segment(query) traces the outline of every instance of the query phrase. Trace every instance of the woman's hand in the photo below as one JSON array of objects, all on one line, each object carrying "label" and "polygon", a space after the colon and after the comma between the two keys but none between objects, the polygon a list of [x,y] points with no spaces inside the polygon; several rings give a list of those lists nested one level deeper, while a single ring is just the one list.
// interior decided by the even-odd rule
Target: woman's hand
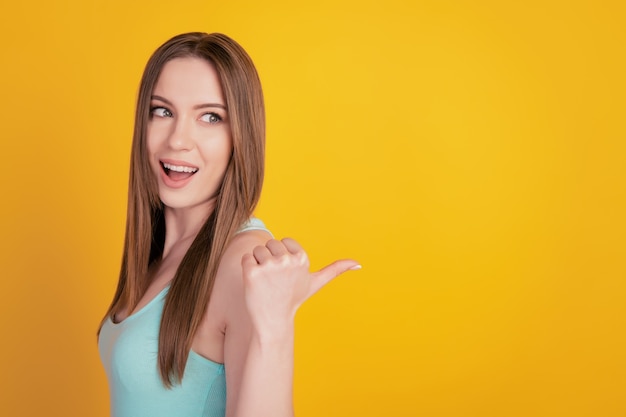
[{"label": "woman's hand", "polygon": [[308,256],[299,244],[293,239],[286,238],[280,241],[274,239],[270,240],[263,246],[255,247],[252,254],[245,254],[242,258],[242,263],[246,304],[250,314],[253,325],[258,332],[263,333],[278,334],[292,324],[296,311],[300,305],[330,281],[346,271],[360,269],[360,265],[354,260],[339,260],[323,268],[317,272],[310,273]]}]

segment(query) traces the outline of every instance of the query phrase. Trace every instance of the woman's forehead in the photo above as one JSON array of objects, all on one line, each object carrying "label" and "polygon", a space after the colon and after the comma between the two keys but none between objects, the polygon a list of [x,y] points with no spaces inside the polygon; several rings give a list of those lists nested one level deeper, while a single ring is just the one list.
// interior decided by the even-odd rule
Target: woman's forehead
[{"label": "woman's forehead", "polygon": [[206,103],[210,103],[225,104],[220,79],[214,65],[207,60],[195,57],[185,57],[183,58],[176,58],[169,61],[164,65],[158,78],[153,91],[153,96],[158,96],[166,99],[174,104],[187,105],[196,105]]}]

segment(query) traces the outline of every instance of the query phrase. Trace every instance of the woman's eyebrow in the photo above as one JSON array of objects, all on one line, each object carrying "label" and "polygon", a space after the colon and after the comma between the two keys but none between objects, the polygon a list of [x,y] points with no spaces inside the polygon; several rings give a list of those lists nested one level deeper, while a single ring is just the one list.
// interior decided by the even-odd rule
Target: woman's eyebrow
[{"label": "woman's eyebrow", "polygon": [[[220,103],[202,103],[204,104],[199,104],[194,106],[193,109],[197,109],[213,107],[221,108],[225,110],[227,110],[225,105],[224,105]],[[157,95],[153,95],[152,94],[151,99],[161,101],[173,107],[173,103],[163,97]]]},{"label": "woman's eyebrow", "polygon": [[196,105],[192,108],[197,110],[197,109],[213,107],[221,108],[225,110],[227,110],[225,105],[218,103],[205,103],[203,104]]},{"label": "woman's eyebrow", "polygon": [[151,99],[154,100],[158,100],[163,102],[169,105],[173,105],[173,103],[166,99],[160,96],[156,95],[151,95]]}]

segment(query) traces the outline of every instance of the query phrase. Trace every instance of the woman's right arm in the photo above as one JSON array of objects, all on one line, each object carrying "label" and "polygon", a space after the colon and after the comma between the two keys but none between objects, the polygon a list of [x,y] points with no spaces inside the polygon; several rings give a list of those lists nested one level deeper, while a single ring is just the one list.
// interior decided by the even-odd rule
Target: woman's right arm
[{"label": "woman's right arm", "polygon": [[233,300],[237,307],[232,311],[226,328],[225,351],[225,360],[227,384],[227,417],[293,417],[293,399],[294,325],[295,313],[300,305],[332,279],[346,271],[360,268],[357,262],[350,260],[338,261],[314,273],[309,273],[309,262],[305,251],[292,239],[276,240],[272,239],[243,254],[240,266],[242,281],[240,300]]},{"label": "woman's right arm", "polygon": [[348,260],[337,261],[317,272],[310,274],[308,256],[296,241],[290,239],[276,240],[272,239],[262,246],[255,247],[252,253],[246,254],[242,257],[242,265],[245,299],[253,329],[240,388],[239,399],[234,417],[292,417],[294,326],[295,314],[300,305],[330,281],[344,272],[360,267],[356,261]]}]

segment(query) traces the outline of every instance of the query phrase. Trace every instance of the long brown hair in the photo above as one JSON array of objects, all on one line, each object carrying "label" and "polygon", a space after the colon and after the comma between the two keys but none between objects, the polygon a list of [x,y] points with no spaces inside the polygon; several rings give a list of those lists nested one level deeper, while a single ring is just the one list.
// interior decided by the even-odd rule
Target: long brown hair
[{"label": "long brown hair", "polygon": [[129,312],[134,309],[148,287],[148,269],[150,264],[162,256],[165,232],[162,203],[159,198],[156,180],[149,165],[146,146],[146,135],[151,96],[163,66],[173,58],[194,57],[205,59],[214,65],[219,76],[230,121],[233,149],[213,211],[201,229],[182,260],[171,283],[166,299],[160,326],[158,354],[158,366],[164,385],[168,387],[181,381],[194,335],[208,304],[221,258],[229,241],[240,226],[251,216],[260,196],[264,171],[265,119],[263,96],[259,78],[251,59],[239,44],[225,35],[193,32],[175,36],[157,49],[148,61],[141,81],[136,112],[131,157],[126,234],[121,269],[117,289],[103,322],[125,307]]}]

